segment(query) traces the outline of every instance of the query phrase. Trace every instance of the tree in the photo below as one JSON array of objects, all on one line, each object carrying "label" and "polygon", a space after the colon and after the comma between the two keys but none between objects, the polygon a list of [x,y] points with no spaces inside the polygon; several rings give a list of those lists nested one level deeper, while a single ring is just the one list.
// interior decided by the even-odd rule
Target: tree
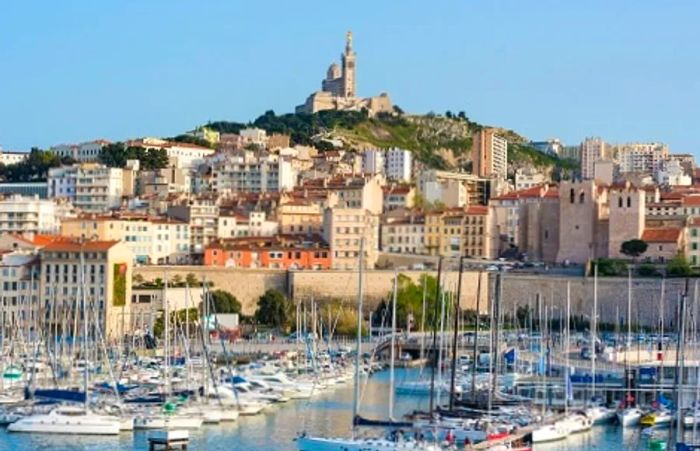
[{"label": "tree", "polygon": [[221,314],[229,314],[233,313],[240,314],[242,306],[235,296],[224,290],[216,290],[211,293],[211,299],[214,313]]},{"label": "tree", "polygon": [[452,119],[453,117],[453,113],[449,110],[447,110],[445,114],[445,115],[448,119]]},{"label": "tree", "polygon": [[683,253],[679,252],[667,265],[667,274],[671,276],[679,276],[677,277],[687,276],[691,275],[693,271],[688,261]]},{"label": "tree", "polygon": [[621,246],[620,252],[626,255],[635,259],[646,252],[648,245],[646,242],[640,239],[632,239],[622,243]]},{"label": "tree", "polygon": [[37,148],[32,148],[26,159],[19,163],[8,165],[0,165],[0,179],[7,182],[40,182],[46,180],[50,168],[56,167],[74,162],[74,160],[67,158],[63,158],[52,152],[41,150]]},{"label": "tree", "polygon": [[[628,267],[626,261],[611,259],[602,258],[597,260],[595,264],[598,266],[598,275],[603,276],[617,276],[626,275]],[[593,268],[590,269],[593,271]]]},{"label": "tree", "polygon": [[192,273],[188,273],[185,277],[185,282],[187,286],[191,287],[195,287],[200,285],[199,281],[196,276],[196,275]]},{"label": "tree", "polygon": [[123,168],[126,166],[127,160],[139,160],[141,169],[146,170],[155,170],[165,168],[169,166],[169,160],[165,149],[146,148],[138,146],[126,146],[122,142],[108,144],[102,148],[98,157],[100,162],[110,167]]},{"label": "tree", "polygon": [[[188,336],[192,336],[197,329],[196,323],[200,317],[197,308],[191,308],[189,309],[182,309],[170,313],[170,323],[171,331],[173,331],[175,326],[181,326],[184,331],[185,325],[189,323],[189,327]],[[165,326],[164,320],[165,316],[163,310],[154,323],[153,330],[154,335],[159,338],[163,337]]]},{"label": "tree", "polygon": [[291,321],[293,306],[291,302],[279,290],[273,289],[268,289],[259,299],[257,305],[257,309],[255,313],[255,319],[260,323],[268,325],[282,330],[286,330]]}]

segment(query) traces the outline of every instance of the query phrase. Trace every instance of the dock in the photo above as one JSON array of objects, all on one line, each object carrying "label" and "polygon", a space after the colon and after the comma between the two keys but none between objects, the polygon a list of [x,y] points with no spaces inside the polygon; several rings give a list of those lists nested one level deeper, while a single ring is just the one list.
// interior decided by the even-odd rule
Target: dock
[{"label": "dock", "polygon": [[149,447],[149,451],[154,451],[161,450],[165,451],[172,450],[179,450],[183,451],[187,450],[189,442],[189,432],[185,430],[164,430],[162,431],[156,431],[148,436]]}]

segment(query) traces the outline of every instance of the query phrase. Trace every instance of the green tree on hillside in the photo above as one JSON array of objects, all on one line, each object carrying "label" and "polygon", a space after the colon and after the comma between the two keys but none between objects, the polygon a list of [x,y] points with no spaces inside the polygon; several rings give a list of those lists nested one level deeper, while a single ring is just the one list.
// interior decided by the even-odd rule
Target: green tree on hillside
[{"label": "green tree on hillside", "polygon": [[6,182],[39,182],[46,181],[49,169],[66,164],[71,164],[75,162],[72,158],[60,157],[54,153],[36,148],[32,148],[26,159],[21,162],[7,166],[0,164],[0,179]]}]

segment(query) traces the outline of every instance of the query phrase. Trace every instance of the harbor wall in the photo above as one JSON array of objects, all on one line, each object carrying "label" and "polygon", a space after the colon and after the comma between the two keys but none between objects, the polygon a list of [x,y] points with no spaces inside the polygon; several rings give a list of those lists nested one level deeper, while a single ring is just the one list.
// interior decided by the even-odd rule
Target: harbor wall
[{"label": "harbor wall", "polygon": [[[358,281],[358,271],[346,270],[311,271],[255,270],[249,269],[217,268],[198,266],[142,266],[134,268],[134,275],[140,275],[145,281],[152,281],[158,278],[164,279],[166,272],[169,280],[178,275],[184,280],[188,273],[194,274],[198,280],[207,280],[213,282],[215,289],[221,289],[231,292],[242,304],[244,314],[254,314],[258,298],[268,289],[276,288],[295,300],[311,299],[326,300],[345,300],[354,303],[357,297]],[[394,274],[393,270],[369,270],[364,272],[364,290],[367,307],[372,308],[392,290]],[[478,272],[464,272],[462,278],[462,287],[461,306],[465,309],[475,309],[478,277]],[[482,272],[481,294],[481,312],[487,312],[488,276]],[[443,273],[443,281],[451,290],[456,292],[458,273],[452,271]],[[399,271],[418,283],[421,275],[426,271]],[[435,276],[435,271],[427,273]]]},{"label": "harbor wall", "polygon": [[[511,312],[518,306],[529,305],[534,308],[537,294],[541,297],[543,305],[554,305],[556,308],[554,316],[559,317],[559,311],[566,313],[567,283],[570,287],[571,315],[591,315],[593,310],[594,281],[592,277],[571,277],[511,274],[505,273],[502,280],[502,303],[504,311]],[[676,323],[675,319],[679,296],[685,289],[685,279],[665,279],[663,302],[661,294],[662,278],[646,278],[632,280],[631,295],[631,315],[633,324],[637,323],[637,317],[643,326],[657,326],[663,314],[664,322],[667,328]],[[597,299],[599,323],[615,323],[618,311],[621,318],[627,318],[628,284],[627,278],[600,277],[598,281]],[[697,281],[691,279],[688,291],[689,298],[688,302],[692,304],[697,288]],[[493,291],[496,276],[490,275],[490,286]]]}]

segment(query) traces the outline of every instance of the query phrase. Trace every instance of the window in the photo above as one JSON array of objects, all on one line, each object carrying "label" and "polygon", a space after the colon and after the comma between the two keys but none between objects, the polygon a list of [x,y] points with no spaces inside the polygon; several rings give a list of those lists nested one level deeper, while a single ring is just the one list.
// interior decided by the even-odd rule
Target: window
[{"label": "window", "polygon": [[623,206],[623,201],[622,197],[619,197],[618,200],[618,205],[621,209]]},{"label": "window", "polygon": [[575,203],[575,192],[573,188],[571,188],[570,193],[570,203]]},{"label": "window", "polygon": [[581,192],[579,195],[579,203],[584,203],[585,197],[584,192]]},{"label": "window", "polygon": [[631,198],[629,195],[627,198],[627,207],[630,208],[631,206]]}]

